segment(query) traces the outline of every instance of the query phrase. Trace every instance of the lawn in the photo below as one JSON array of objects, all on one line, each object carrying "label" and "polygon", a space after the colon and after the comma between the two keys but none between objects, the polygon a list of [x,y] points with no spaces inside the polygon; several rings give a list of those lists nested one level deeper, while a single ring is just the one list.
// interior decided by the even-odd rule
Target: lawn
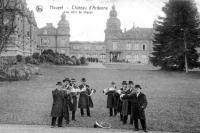
[{"label": "lawn", "polygon": [[[92,96],[94,107],[91,111],[92,118],[84,117],[80,117],[80,111],[76,111],[77,121],[75,122],[71,122],[69,126],[92,127],[95,121],[105,121],[111,123],[113,128],[131,129],[134,127],[128,124],[124,126],[119,120],[119,116],[115,117],[109,117],[108,110],[106,107],[106,96],[101,92],[104,88],[108,87],[111,81],[116,81],[119,87],[122,80],[132,80],[137,84],[141,84],[143,88],[143,92],[147,95],[148,101],[148,106],[146,110],[148,130],[172,131],[187,132],[200,132],[200,74],[199,72],[192,72],[188,74],[175,72],[164,72],[156,70],[145,70],[145,71],[133,69],[120,69],[118,66],[117,69],[107,69],[93,68],[89,69],[85,68],[58,67],[54,66],[41,66],[41,71],[42,75],[34,76],[30,81],[6,82],[0,82],[0,123],[32,124],[50,124],[51,119],[50,116],[52,101],[51,91],[55,88],[55,83],[62,80],[65,77],[73,77],[80,81],[81,77],[86,77],[90,85],[97,90],[96,94]],[[111,68],[111,65],[107,66]]]}]

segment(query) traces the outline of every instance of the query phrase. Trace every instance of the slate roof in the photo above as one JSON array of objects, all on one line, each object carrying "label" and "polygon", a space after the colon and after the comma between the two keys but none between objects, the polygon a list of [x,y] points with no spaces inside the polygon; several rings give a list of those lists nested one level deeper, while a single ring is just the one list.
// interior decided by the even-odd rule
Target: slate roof
[{"label": "slate roof", "polygon": [[133,28],[123,33],[121,39],[132,40],[152,40],[153,34],[153,28],[140,28],[136,27],[138,28]]}]

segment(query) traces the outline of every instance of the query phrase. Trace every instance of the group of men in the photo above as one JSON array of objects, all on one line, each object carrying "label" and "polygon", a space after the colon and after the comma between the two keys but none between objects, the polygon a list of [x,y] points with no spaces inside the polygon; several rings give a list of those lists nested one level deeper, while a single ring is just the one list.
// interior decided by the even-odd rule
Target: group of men
[{"label": "group of men", "polygon": [[[81,84],[79,85],[76,84],[76,80],[74,78],[70,79],[69,78],[65,78],[62,82],[57,82],[56,87],[56,89],[52,91],[53,101],[52,109],[51,111],[51,115],[52,119],[51,126],[54,127],[56,126],[56,121],[58,121],[58,127],[62,127],[62,126],[63,117],[68,125],[70,121],[69,115],[70,117],[70,110],[72,113],[72,119],[70,120],[76,121],[75,116],[75,115],[77,108],[77,104],[79,109],[80,108],[81,115],[83,118],[84,114],[84,110],[85,108],[87,112],[87,116],[90,117],[90,108],[93,107],[93,103],[91,97],[91,90],[89,86],[86,82],[86,79],[84,78],[81,79]],[[79,101],[78,98],[78,94],[79,96]]]},{"label": "group of men", "polygon": [[[86,109],[87,115],[89,118],[90,116],[90,108],[93,107],[93,103],[91,97],[91,93],[92,95],[93,91],[87,83],[85,78],[81,78],[81,84],[79,85],[76,84],[76,80],[74,79],[65,78],[62,82],[57,82],[57,86],[55,90],[52,91],[53,101],[53,103],[51,113],[52,118],[51,127],[55,127],[57,119],[58,121],[58,127],[62,127],[62,125],[63,117],[66,121],[66,124],[69,124],[70,120],[69,118],[70,110],[72,113],[72,120],[76,121],[75,116],[75,115],[77,108],[77,104],[79,109],[80,107],[80,111],[82,118],[84,115],[84,109]],[[120,121],[124,122],[123,123],[123,124],[127,124],[128,116],[130,117],[130,124],[134,123],[135,129],[137,132],[139,130],[138,121],[139,119],[141,124],[143,131],[147,132],[146,126],[145,109],[147,106],[147,102],[146,95],[141,92],[141,88],[142,89],[140,85],[134,85],[133,81],[123,81],[122,84],[121,88],[117,88],[115,81],[111,83],[111,87],[107,88],[102,91],[107,95],[107,108],[109,108],[110,116],[116,116],[118,112],[120,115]],[[78,98],[78,94],[79,96],[79,101]]]},{"label": "group of men", "polygon": [[107,108],[109,108],[110,116],[113,116],[113,110],[114,112],[114,116],[116,116],[118,112],[120,115],[120,121],[124,122],[123,123],[123,124],[127,124],[127,121],[129,115],[130,117],[130,124],[132,124],[134,123],[135,130],[137,131],[139,130],[138,121],[139,120],[140,120],[142,128],[144,132],[147,132],[146,123],[145,113],[145,109],[147,106],[147,102],[146,95],[141,92],[141,88],[142,89],[140,85],[134,85],[133,81],[128,81],[128,83],[125,81],[122,82],[122,87],[118,89],[117,88],[116,83],[114,82],[111,83],[111,87],[108,88],[103,90],[103,94],[104,92],[107,96]]}]

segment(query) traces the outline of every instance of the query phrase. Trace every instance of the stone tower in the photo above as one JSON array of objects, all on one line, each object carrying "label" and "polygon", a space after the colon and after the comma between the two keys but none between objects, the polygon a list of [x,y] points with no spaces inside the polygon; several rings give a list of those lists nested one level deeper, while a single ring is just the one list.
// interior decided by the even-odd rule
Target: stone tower
[{"label": "stone tower", "polygon": [[57,33],[57,52],[60,53],[67,55],[70,55],[70,48],[69,44],[70,38],[70,30],[69,23],[66,19],[66,16],[64,12],[61,16],[61,19],[58,24]]},{"label": "stone tower", "polygon": [[112,9],[109,14],[109,17],[106,24],[105,35],[105,41],[108,40],[118,39],[120,37],[122,33],[120,20],[117,18],[117,12],[114,5],[113,4]]},{"label": "stone tower", "polygon": [[122,36],[123,33],[122,33],[120,20],[117,17],[117,12],[114,5],[113,5],[111,10],[109,14],[109,18],[107,20],[105,32],[105,41],[104,41],[106,48],[106,62],[111,62],[113,60],[119,60],[120,54],[118,51],[118,45],[119,47],[118,42]]}]

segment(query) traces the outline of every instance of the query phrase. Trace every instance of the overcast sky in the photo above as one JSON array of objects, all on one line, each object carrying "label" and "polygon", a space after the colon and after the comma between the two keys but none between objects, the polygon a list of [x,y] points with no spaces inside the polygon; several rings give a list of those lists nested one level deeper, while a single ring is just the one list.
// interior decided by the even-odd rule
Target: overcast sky
[{"label": "overcast sky", "polygon": [[[151,28],[154,20],[159,16],[163,15],[162,8],[165,2],[169,0],[27,0],[27,2],[29,9],[34,11],[35,17],[37,23],[39,28],[44,27],[48,23],[52,23],[56,28],[58,22],[61,18],[61,14],[68,11],[70,13],[66,13],[66,17],[70,24],[70,33],[71,35],[70,40],[73,41],[77,40],[80,41],[104,41],[104,31],[106,27],[106,22],[109,17],[109,13],[113,4],[116,6],[117,13],[119,18],[121,22],[121,29],[127,28],[127,30],[131,28],[135,25],[135,27],[146,27]],[[43,12],[37,12],[36,10],[36,5],[43,5]],[[89,10],[90,6],[101,7],[106,7],[101,10]],[[195,0],[197,3],[198,9],[200,9],[200,0]],[[73,7],[82,7],[85,9],[78,10]],[[54,7],[60,7],[60,9],[52,9],[52,5]],[[90,11],[89,14],[84,13],[84,11]],[[71,13],[71,11],[77,11],[77,13]],[[80,15],[79,11],[83,11]]]}]

